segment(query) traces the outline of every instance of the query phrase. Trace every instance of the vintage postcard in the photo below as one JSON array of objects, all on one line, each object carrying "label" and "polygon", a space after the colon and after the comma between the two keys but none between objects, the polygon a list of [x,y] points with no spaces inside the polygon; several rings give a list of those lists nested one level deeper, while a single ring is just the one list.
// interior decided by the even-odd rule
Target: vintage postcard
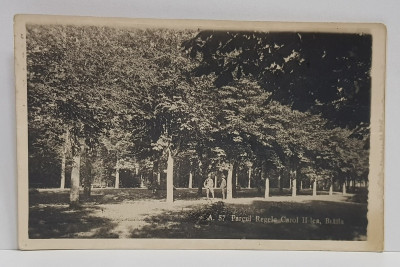
[{"label": "vintage postcard", "polygon": [[382,24],[246,22],[220,21],[136,19],[19,15],[15,19],[15,50],[18,169],[19,247],[24,250],[43,249],[231,249],[383,251],[384,186],[384,104],[386,29]]}]

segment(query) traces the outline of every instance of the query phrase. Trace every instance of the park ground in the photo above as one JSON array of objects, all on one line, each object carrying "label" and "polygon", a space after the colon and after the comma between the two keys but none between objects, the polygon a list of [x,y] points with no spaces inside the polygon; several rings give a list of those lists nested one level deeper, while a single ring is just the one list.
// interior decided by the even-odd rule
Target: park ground
[{"label": "park ground", "polygon": [[165,192],[161,190],[154,195],[149,189],[93,189],[91,197],[83,202],[79,209],[69,209],[69,190],[53,189],[29,190],[29,238],[151,238],[244,239],[282,239],[305,240],[366,240],[367,214],[366,192],[362,195],[335,193],[331,196],[322,191],[316,196],[311,196],[310,190],[303,190],[297,197],[291,197],[289,189],[282,192],[271,190],[271,197],[266,199],[258,195],[257,189],[242,189],[237,192],[236,198],[222,201],[219,190],[216,191],[216,198],[208,200],[203,190],[203,196],[197,196],[197,189],[174,189],[174,203],[166,203]]}]

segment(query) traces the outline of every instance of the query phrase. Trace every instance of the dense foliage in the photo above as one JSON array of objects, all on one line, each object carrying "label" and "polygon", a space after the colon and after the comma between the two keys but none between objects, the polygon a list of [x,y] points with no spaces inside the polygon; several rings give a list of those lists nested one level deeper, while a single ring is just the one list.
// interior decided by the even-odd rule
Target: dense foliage
[{"label": "dense foliage", "polygon": [[247,185],[247,171],[250,165],[254,170],[251,184],[260,186],[265,178],[276,179],[280,176],[289,179],[294,170],[303,181],[320,180],[339,181],[366,180],[368,175],[370,75],[371,40],[369,36],[296,33],[219,32],[158,29],[138,29],[56,25],[44,26],[30,25],[27,29],[27,42],[30,178],[30,186],[59,187],[60,172],[71,172],[73,157],[82,157],[80,173],[82,184],[87,187],[96,184],[114,186],[116,182],[124,186],[138,186],[145,183],[151,188],[163,187],[168,156],[175,157],[174,186],[188,186],[189,173],[195,174],[195,183],[201,187],[203,179],[211,172],[219,176],[226,173],[230,163],[234,168],[234,177],[241,185]]}]

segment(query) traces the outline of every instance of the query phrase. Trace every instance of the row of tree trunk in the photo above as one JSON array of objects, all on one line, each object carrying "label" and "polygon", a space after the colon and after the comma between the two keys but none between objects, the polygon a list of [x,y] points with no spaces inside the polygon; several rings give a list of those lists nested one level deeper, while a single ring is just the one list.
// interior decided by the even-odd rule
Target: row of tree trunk
[{"label": "row of tree trunk", "polygon": [[[72,165],[71,178],[70,201],[71,206],[79,206],[79,197],[81,156],[84,150],[83,142],[78,148],[72,149]],[[167,196],[166,201],[171,204],[174,200],[173,195],[173,187],[174,159],[170,150],[168,151],[167,168]],[[232,199],[235,192],[236,187],[233,186],[233,177],[235,177],[235,181],[237,184],[236,169],[233,163],[228,165],[227,186],[227,199]],[[66,143],[62,151],[61,178],[61,188],[65,188],[65,174],[66,156],[68,152],[68,144]],[[296,196],[297,192],[297,179],[291,179],[290,187],[292,191],[292,196]],[[265,190],[264,197],[268,198],[270,194],[270,178],[265,178]],[[115,188],[119,188],[119,169],[118,159],[116,163],[115,184]],[[350,184],[343,183],[343,194],[346,194],[346,186],[352,185],[355,186],[355,181],[351,181]],[[192,188],[193,180],[193,173],[190,171],[189,178],[189,188]],[[313,196],[317,195],[316,182],[314,179],[313,186]],[[249,168],[248,177],[248,188],[250,188],[251,174],[251,168]],[[333,186],[331,182],[329,190],[329,195],[333,195]],[[198,182],[199,188],[199,192],[201,195],[202,185],[202,181]],[[160,184],[160,172],[157,173],[157,183]],[[263,167],[261,176],[265,176],[266,171]],[[281,188],[280,178],[278,180],[278,187]],[[217,177],[215,177],[215,186],[217,186]],[[257,185],[258,188],[261,194],[261,186]],[[68,132],[67,130],[65,138],[68,139]],[[85,187],[91,186],[89,182]],[[300,188],[302,190],[302,181],[301,183]]]}]

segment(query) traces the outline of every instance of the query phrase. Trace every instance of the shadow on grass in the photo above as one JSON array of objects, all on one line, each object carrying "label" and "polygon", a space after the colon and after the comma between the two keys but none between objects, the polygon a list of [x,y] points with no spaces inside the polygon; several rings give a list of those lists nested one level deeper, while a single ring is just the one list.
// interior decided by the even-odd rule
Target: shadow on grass
[{"label": "shadow on grass", "polygon": [[[218,202],[213,204],[194,204],[178,210],[164,210],[158,214],[150,214],[144,215],[144,221],[148,224],[130,231],[130,237],[137,238],[208,238],[255,239],[334,240],[365,240],[367,223],[366,216],[367,212],[366,197],[362,195],[349,195],[345,202],[316,200],[311,198],[300,202],[288,201],[270,201],[256,200],[248,204],[238,204]],[[92,191],[92,197],[78,210],[72,210],[68,208],[69,198],[69,190],[56,190],[32,191],[29,195],[30,208],[29,213],[29,238],[119,238],[118,234],[113,232],[120,222],[107,217],[97,215],[102,211],[98,204],[117,204],[127,201],[133,201],[147,199],[165,199],[165,191],[160,190],[156,195],[146,189],[100,189]],[[197,195],[197,189],[178,189],[173,192],[175,200],[189,200],[200,199]],[[264,223],[256,220],[256,216],[263,218],[275,218],[279,221],[282,217],[291,218],[298,222],[284,223]],[[254,197],[258,189],[244,189],[238,191],[237,197]],[[232,221],[232,215],[239,217],[253,216],[249,222]],[[328,217],[331,221],[335,219],[343,224],[326,223]],[[215,189],[215,198],[220,197],[220,190]],[[271,190],[271,195],[281,194],[277,191]],[[312,219],[317,219],[322,223],[312,223]],[[289,194],[289,190],[284,190],[283,194]],[[307,222],[302,222],[303,217],[307,218]],[[224,220],[219,221],[221,215]]]},{"label": "shadow on grass", "polygon": [[[141,228],[131,231],[131,238],[187,238],[210,239],[273,239],[296,240],[365,240],[367,223],[366,215],[367,211],[366,205],[325,201],[311,200],[303,203],[289,202],[276,202],[254,201],[251,205],[241,204],[227,204],[220,202],[209,205],[188,207],[186,211],[165,211],[161,214],[146,216],[145,221],[149,224]],[[258,221],[256,217],[276,219],[276,223],[266,223]],[[336,219],[336,223],[343,220],[343,224],[327,224],[327,218],[331,220]],[[235,221],[237,217],[247,218],[251,215],[250,221]],[[289,223],[282,222],[282,217],[294,220]],[[303,222],[303,217],[308,219]]]},{"label": "shadow on grass", "polygon": [[[117,204],[125,202],[140,200],[157,200],[166,199],[166,190],[159,190],[155,193],[148,189],[131,188],[113,189],[108,188],[106,189],[96,189],[92,190],[91,196],[86,200],[83,194],[83,191],[80,192],[80,199],[84,202],[90,204]],[[29,203],[31,207],[38,204],[67,205],[69,204],[69,190],[60,190],[57,189],[53,190],[45,190],[41,191],[35,190],[30,190],[29,195]],[[195,200],[203,198],[206,194],[204,189],[202,196],[198,196],[197,189],[178,189],[174,191],[174,200],[183,200],[188,199]]]},{"label": "shadow on grass", "polygon": [[102,208],[94,207],[83,207],[79,209],[71,209],[67,206],[53,206],[42,205],[38,206],[30,207],[29,212],[29,238],[34,239],[39,238],[43,239],[50,238],[118,238],[117,234],[110,232],[115,228],[116,224],[111,222],[109,219],[94,216],[93,213]]},{"label": "shadow on grass", "polygon": [[[97,189],[92,191],[91,195],[88,199],[84,197],[82,189],[80,193],[80,198],[82,202],[94,204],[117,204],[125,201],[129,201],[145,199],[160,199],[164,196],[157,194],[153,194],[150,190],[144,189]],[[66,205],[69,204],[69,190],[47,190],[45,191],[41,191],[37,193],[30,193],[29,196],[30,205],[45,204],[62,204]]]},{"label": "shadow on grass", "polygon": [[368,189],[366,188],[357,188],[357,192],[354,194],[347,196],[347,201],[351,202],[360,203],[367,203],[368,201]]},{"label": "shadow on grass", "polygon": [[[116,204],[125,202],[140,200],[157,200],[166,199],[166,190],[159,190],[155,193],[148,189],[130,188],[126,188],[116,189],[109,188],[105,189],[94,189],[89,199],[85,199],[82,191],[80,198],[83,202],[90,204]],[[39,204],[60,204],[69,205],[69,190],[56,190],[49,190],[39,191],[31,190],[29,194],[29,204],[32,206]],[[206,197],[206,192],[204,188],[200,197],[196,188],[194,189],[179,188],[179,189],[174,190],[174,200],[197,200]],[[250,189],[241,189],[236,192],[235,198],[243,198],[264,197],[264,190],[260,192],[255,187]],[[291,196],[291,189],[286,188],[281,191],[276,188],[270,188],[270,196]],[[351,202],[366,203],[367,199],[367,193],[363,192],[362,194],[352,195],[347,200]],[[297,195],[312,195],[312,190],[308,189],[298,190]],[[214,189],[215,197],[222,199],[222,194],[221,189]],[[318,191],[318,195],[328,195],[328,191]]]}]

